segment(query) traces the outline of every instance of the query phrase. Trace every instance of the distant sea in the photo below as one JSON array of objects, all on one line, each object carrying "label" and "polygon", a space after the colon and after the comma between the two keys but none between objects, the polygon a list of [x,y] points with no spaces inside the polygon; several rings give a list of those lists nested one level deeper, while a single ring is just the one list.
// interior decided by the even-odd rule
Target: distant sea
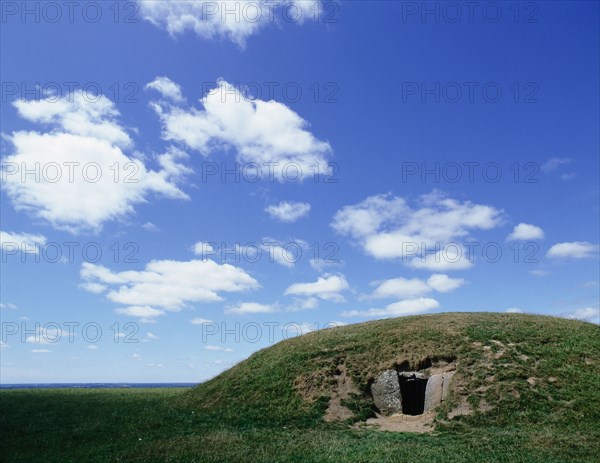
[{"label": "distant sea", "polygon": [[185,387],[194,387],[199,383],[41,383],[39,384],[0,384],[0,389],[28,389],[32,388],[36,389],[45,388],[162,388]]}]

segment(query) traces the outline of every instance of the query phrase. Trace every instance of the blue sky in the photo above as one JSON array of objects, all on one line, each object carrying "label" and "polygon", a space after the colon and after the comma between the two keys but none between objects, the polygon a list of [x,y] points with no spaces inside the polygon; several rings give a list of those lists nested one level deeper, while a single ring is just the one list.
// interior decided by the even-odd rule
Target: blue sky
[{"label": "blue sky", "polygon": [[140,382],[203,381],[277,340],[313,329],[386,317],[454,311],[517,311],[599,321],[598,227],[599,223],[599,11],[597,2],[487,2],[471,11],[441,2],[404,2],[228,2],[229,15],[221,2],[98,2],[72,10],[33,1],[28,13],[19,2],[3,2],[1,38],[2,99],[2,276],[2,383],[121,381]]}]

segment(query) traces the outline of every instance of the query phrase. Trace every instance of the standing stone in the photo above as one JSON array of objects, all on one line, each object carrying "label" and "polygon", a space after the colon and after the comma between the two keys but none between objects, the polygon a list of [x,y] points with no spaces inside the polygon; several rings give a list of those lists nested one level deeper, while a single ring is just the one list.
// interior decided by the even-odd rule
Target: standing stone
[{"label": "standing stone", "polygon": [[427,382],[425,393],[424,411],[426,412],[435,408],[441,403],[443,395],[443,388],[444,378],[442,374],[438,374],[436,375],[432,375]]},{"label": "standing stone", "polygon": [[398,373],[394,370],[386,370],[378,375],[371,387],[371,390],[375,405],[383,415],[389,415],[402,412],[402,403]]},{"label": "standing stone", "polygon": [[443,383],[442,396],[442,401],[446,401],[449,390],[449,385],[452,378],[456,371],[452,371],[450,372],[443,373],[443,377],[444,379]]}]

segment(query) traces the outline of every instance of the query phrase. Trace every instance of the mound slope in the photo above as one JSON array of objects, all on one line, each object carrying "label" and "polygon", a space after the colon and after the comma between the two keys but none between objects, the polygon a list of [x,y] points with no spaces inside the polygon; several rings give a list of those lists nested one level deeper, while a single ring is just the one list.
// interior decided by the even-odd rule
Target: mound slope
[{"label": "mound slope", "polygon": [[[268,427],[363,426],[367,422],[390,429],[376,420],[382,416],[373,399],[371,386],[382,371],[421,372],[426,378],[437,372],[452,371],[452,381],[444,401],[424,417],[428,421],[425,430],[478,426],[510,426],[542,424],[547,427],[567,427],[575,433],[577,427],[597,429],[600,422],[600,329],[594,324],[551,317],[518,314],[478,313],[447,313],[375,321],[315,332],[285,341],[258,352],[226,372],[190,391],[186,397],[187,404],[201,411],[204,417],[222,426],[251,427]],[[403,421],[420,421],[414,417]]]}]

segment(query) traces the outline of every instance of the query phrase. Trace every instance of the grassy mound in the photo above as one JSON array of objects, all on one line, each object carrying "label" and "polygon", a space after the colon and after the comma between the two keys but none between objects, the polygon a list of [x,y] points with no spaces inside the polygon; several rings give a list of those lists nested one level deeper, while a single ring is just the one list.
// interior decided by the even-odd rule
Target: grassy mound
[{"label": "grassy mound", "polygon": [[[451,313],[384,320],[326,330],[291,339],[261,351],[212,380],[179,394],[149,396],[141,410],[129,403],[135,396],[93,393],[94,404],[83,404],[86,392],[67,395],[60,392],[17,391],[0,393],[3,437],[2,452],[7,461],[79,461],[74,456],[88,455],[85,461],[312,462],[369,462],[373,461],[481,462],[578,462],[595,461],[600,451],[600,330],[597,325],[570,320],[518,314]],[[455,362],[456,369],[448,401],[438,408],[432,434],[385,433],[360,424],[374,412],[369,386],[377,373],[387,368],[422,369],[438,362]],[[343,422],[328,423],[323,420],[342,363],[355,386],[355,393],[342,402],[354,415]],[[40,459],[38,441],[54,451]],[[60,432],[50,425],[56,417],[63,426]],[[53,417],[52,412],[66,409],[72,414]],[[52,407],[39,410],[52,393]],[[36,413],[44,419],[45,426],[36,420]],[[456,410],[468,410],[468,414],[456,414]],[[85,433],[94,428],[94,438]],[[77,413],[85,409],[86,417]]]},{"label": "grassy mound", "polygon": [[[449,402],[439,410],[438,420],[445,428],[483,425],[512,426],[519,424],[570,427],[573,432],[580,426],[600,422],[600,330],[593,324],[556,318],[516,314],[472,313],[448,313],[376,321],[316,332],[285,341],[256,353],[244,362],[190,391],[186,398],[193,407],[223,426],[247,427],[320,426],[334,385],[334,371],[343,362],[359,391],[347,405],[355,412],[355,421],[363,420],[375,411],[368,387],[378,372],[391,367],[401,367],[417,370],[437,361],[456,361],[456,372]],[[448,413],[466,402],[472,411],[471,416],[448,421]]]}]

